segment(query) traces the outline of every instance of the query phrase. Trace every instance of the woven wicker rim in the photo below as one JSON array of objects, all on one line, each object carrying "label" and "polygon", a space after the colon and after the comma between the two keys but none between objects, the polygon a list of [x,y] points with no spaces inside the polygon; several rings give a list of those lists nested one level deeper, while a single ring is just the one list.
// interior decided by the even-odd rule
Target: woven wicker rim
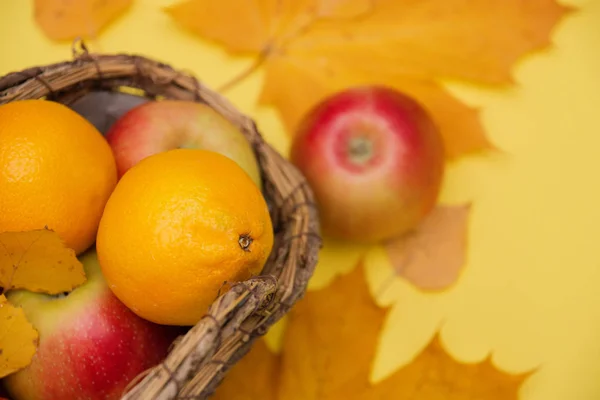
[{"label": "woven wicker rim", "polygon": [[253,120],[241,113],[221,95],[209,89],[191,75],[174,69],[170,66],[138,55],[120,54],[91,54],[82,41],[76,40],[73,46],[73,60],[31,68],[0,77],[0,105],[17,100],[43,98],[69,105],[91,91],[115,91],[124,87],[140,89],[141,95],[153,99],[169,99],[192,100],[209,105],[240,128],[253,147],[261,168],[264,194],[270,209],[275,231],[275,241],[272,253],[260,276],[235,285],[216,299],[205,316],[185,334],[175,341],[166,359],[160,364],[142,374],[130,385],[121,399],[205,399],[211,395],[232,366],[247,353],[256,338],[266,333],[269,327],[279,320],[305,293],[308,281],[314,271],[321,242],[318,218],[312,193],[303,176],[262,138]]}]

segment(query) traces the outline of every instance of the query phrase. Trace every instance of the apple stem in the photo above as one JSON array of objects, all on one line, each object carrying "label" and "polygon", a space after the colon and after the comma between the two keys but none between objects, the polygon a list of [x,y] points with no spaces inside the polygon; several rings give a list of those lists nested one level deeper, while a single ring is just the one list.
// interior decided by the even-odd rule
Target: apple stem
[{"label": "apple stem", "polygon": [[373,153],[373,146],[372,141],[365,137],[360,136],[350,139],[348,146],[348,150],[350,157],[351,161],[356,164],[362,165],[369,161],[372,157]]}]

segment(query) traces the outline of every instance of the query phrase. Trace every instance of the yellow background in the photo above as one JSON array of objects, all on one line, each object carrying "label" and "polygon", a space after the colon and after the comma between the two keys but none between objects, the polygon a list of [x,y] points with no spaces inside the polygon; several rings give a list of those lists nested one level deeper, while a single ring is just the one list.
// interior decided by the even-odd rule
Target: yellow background
[{"label": "yellow background", "polygon": [[[525,383],[520,397],[525,400],[600,400],[600,189],[600,0],[569,0],[562,3],[581,6],[580,11],[565,19],[555,31],[553,48],[527,57],[514,70],[518,86],[498,91],[447,83],[455,94],[470,104],[480,107],[490,137],[503,152],[466,158],[449,166],[442,199],[443,203],[473,202],[467,264],[458,285],[443,293],[423,294],[399,279],[394,279],[384,256],[379,248],[359,249],[328,243],[324,248],[319,270],[310,288],[322,287],[337,273],[352,268],[361,252],[367,250],[367,269],[371,288],[380,304],[393,307],[379,342],[379,352],[371,374],[374,382],[388,375],[420,351],[438,328],[442,326],[442,338],[452,355],[463,361],[478,361],[492,351],[497,366],[518,373],[540,366],[540,371]],[[178,30],[160,8],[176,0],[137,0],[134,7],[91,44],[93,51],[142,53],[192,72],[211,87],[218,87],[248,65],[249,60],[231,59],[221,50]],[[33,23],[30,0],[0,0],[0,74],[70,58],[70,44],[49,43]],[[289,142],[273,110],[254,106],[263,77],[259,73],[226,94],[242,110],[256,118],[267,140],[286,155]]]}]

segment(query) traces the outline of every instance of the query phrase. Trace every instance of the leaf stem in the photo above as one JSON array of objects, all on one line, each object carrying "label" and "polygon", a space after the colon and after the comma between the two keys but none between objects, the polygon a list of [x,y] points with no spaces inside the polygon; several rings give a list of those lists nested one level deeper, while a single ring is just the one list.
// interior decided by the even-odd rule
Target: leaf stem
[{"label": "leaf stem", "polygon": [[[220,86],[217,90],[222,93],[226,92],[239,84],[258,70],[267,60],[272,53],[274,48],[284,49],[291,41],[304,34],[317,22],[323,20],[335,20],[340,18],[333,18],[321,15],[317,11],[313,11],[308,19],[300,20],[297,27],[288,34],[279,39],[275,47],[272,41],[264,47],[262,51],[258,54],[253,63],[247,68],[227,82]],[[372,13],[375,8],[374,0],[370,0],[367,10],[346,18],[341,18],[347,20],[359,20],[367,17]]]},{"label": "leaf stem", "polygon": [[223,93],[231,89],[243,81],[257,71],[267,60],[270,53],[270,46],[267,46],[258,54],[253,63],[240,73],[219,87],[216,91]]}]

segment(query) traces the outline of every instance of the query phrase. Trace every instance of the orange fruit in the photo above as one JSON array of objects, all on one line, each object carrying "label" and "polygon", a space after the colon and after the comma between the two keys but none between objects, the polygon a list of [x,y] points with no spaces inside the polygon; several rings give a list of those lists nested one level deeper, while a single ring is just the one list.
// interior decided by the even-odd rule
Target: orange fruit
[{"label": "orange fruit", "polygon": [[107,203],[98,231],[96,249],[103,273],[114,294],[138,316],[159,324],[188,326],[197,323],[224,287],[225,281],[229,284],[247,279],[261,271],[273,247],[273,228],[266,202],[260,190],[245,171],[235,162],[223,155],[208,150],[192,149],[175,149],[151,155],[142,160],[123,175]]},{"label": "orange fruit", "polygon": [[57,232],[65,244],[80,254],[93,244],[104,206],[117,182],[116,164],[110,146],[99,131],[87,120],[69,108],[59,103],[43,100],[23,100],[0,105],[0,231],[26,231],[47,227]]}]

